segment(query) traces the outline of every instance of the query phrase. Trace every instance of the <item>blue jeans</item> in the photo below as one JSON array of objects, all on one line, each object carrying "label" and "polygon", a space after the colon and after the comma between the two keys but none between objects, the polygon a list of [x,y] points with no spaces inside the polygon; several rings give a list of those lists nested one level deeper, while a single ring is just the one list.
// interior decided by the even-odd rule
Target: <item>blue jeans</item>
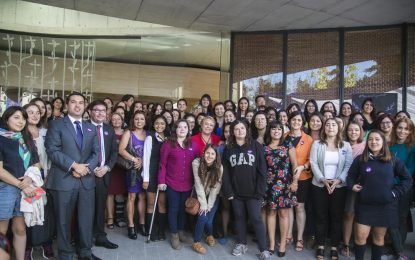
[{"label": "blue jeans", "polygon": [[166,193],[169,207],[168,208],[168,219],[170,231],[172,233],[176,233],[180,230],[184,230],[185,225],[187,216],[185,210],[185,203],[186,199],[190,196],[190,191],[183,192],[179,192],[174,190],[169,187],[167,187]]},{"label": "blue jeans", "polygon": [[0,181],[0,196],[1,200],[0,207],[0,221],[4,221],[9,220],[15,217],[22,216],[23,216],[23,214],[20,210],[21,193],[20,189],[14,186],[4,182]]},{"label": "blue jeans", "polygon": [[197,222],[195,226],[194,237],[194,242],[200,242],[203,234],[204,229],[206,229],[207,235],[212,235],[213,233],[213,220],[218,207],[218,203],[219,201],[217,198],[213,206],[209,212],[205,215],[203,214],[198,216]]}]

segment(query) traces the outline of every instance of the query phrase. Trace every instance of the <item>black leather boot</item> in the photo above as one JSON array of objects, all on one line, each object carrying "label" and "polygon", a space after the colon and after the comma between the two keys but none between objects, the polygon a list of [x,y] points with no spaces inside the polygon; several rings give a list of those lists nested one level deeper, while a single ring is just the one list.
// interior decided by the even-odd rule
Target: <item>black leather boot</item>
[{"label": "black leather boot", "polygon": [[148,236],[148,234],[146,230],[145,224],[139,224],[138,227],[138,232],[143,236]]},{"label": "black leather boot", "polygon": [[134,240],[137,239],[137,234],[135,230],[135,227],[128,227],[128,236],[129,238]]},{"label": "black leather boot", "polygon": [[[151,231],[150,237],[151,241],[157,241],[158,239],[158,232],[157,217],[157,213],[154,217],[153,224]],[[146,213],[146,229],[147,233],[150,233],[150,229],[151,223],[152,213]]]},{"label": "black leather boot", "polygon": [[167,214],[165,213],[158,213],[158,225],[159,223],[158,232],[158,240],[164,241],[166,239],[165,232],[166,225],[167,221]]}]

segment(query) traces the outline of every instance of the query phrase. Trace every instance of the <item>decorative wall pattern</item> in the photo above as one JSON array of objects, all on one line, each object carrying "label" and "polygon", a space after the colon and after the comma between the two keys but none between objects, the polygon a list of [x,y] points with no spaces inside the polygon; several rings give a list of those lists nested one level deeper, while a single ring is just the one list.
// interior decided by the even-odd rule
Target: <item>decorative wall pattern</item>
[{"label": "decorative wall pattern", "polygon": [[27,35],[0,34],[0,48],[5,51],[0,53],[0,69],[1,73],[0,80],[1,95],[0,100],[7,104],[17,103],[24,104],[34,97],[40,97],[50,100],[57,96],[64,97],[67,92],[78,91],[84,94],[90,99],[92,98],[94,80],[96,47],[95,41],[90,39],[85,40],[77,39],[52,38]]}]

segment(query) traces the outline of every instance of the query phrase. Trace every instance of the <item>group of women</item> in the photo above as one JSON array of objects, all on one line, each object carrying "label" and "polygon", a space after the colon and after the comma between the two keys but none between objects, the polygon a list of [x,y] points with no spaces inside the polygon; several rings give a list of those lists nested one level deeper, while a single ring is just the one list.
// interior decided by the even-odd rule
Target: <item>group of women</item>
[{"label": "group of women", "polygon": [[[264,96],[255,97],[255,110],[250,110],[249,100],[244,97],[235,104],[230,100],[213,104],[209,95],[205,94],[189,114],[186,99],[177,100],[177,110],[170,99],[161,104],[136,102],[133,95],[126,95],[116,104],[106,97],[108,123],[112,125],[119,141],[119,155],[133,163],[139,174],[130,176],[120,165],[113,168],[107,203],[107,228],[127,226],[129,239],[137,239],[137,231],[144,236],[148,235],[151,219],[154,214],[154,224],[150,234],[153,241],[165,239],[165,230],[168,225],[171,235],[171,246],[178,250],[188,240],[186,230],[194,230],[192,249],[201,254],[207,252],[202,240],[209,246],[216,246],[215,236],[219,234],[218,243],[227,243],[229,222],[235,224],[236,242],[232,255],[243,255],[247,250],[247,230],[250,225],[255,232],[261,259],[269,259],[275,252],[280,258],[285,255],[287,245],[293,243],[296,251],[304,250],[306,234],[310,246],[315,243],[317,259],[324,259],[326,239],[330,239],[329,255],[331,259],[339,259],[339,249],[345,257],[351,254],[351,238],[354,225],[354,252],[356,259],[363,259],[368,235],[373,232],[372,259],[381,259],[385,235],[388,231],[394,253],[404,259],[403,248],[407,231],[407,218],[413,198],[412,178],[415,168],[414,125],[406,112],[401,111],[394,116],[376,112],[373,101],[369,98],[362,103],[361,112],[354,112],[351,104],[346,102],[341,105],[339,115],[333,102],[325,102],[319,110],[316,100],[306,101],[303,112],[298,104],[291,104],[284,110],[267,107]],[[48,120],[59,120],[63,115],[63,103],[55,99],[47,113],[47,103],[40,99],[36,99],[22,109],[8,110],[3,114],[4,130],[0,142],[13,142],[24,151],[36,146],[30,164],[40,163],[45,179],[49,168],[43,142]],[[9,160],[18,158],[20,153],[9,155],[8,149],[1,148],[1,183],[0,193],[16,197],[19,190],[30,196],[31,191],[22,178],[26,163],[10,165]],[[7,231],[8,221],[13,218],[13,230],[15,237],[16,256],[24,255],[25,233],[21,213],[10,205],[8,213],[0,207],[0,233]],[[197,217],[189,217],[185,210],[185,202],[192,194],[198,199],[200,206]],[[18,113],[23,123],[16,127],[12,121]],[[125,193],[127,222],[124,219],[123,201]],[[215,219],[220,217],[221,225],[213,225]],[[138,210],[138,227],[133,217]],[[278,222],[279,240],[275,239]]]}]

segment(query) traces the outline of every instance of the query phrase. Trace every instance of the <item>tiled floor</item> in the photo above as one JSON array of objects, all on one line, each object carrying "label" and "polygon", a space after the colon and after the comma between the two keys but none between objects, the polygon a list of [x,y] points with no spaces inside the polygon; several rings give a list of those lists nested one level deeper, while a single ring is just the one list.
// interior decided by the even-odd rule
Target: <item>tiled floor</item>
[{"label": "tiled floor", "polygon": [[[93,251],[96,256],[106,260],[113,260],[156,259],[182,260],[205,259],[213,260],[214,259],[221,260],[254,259],[258,259],[257,255],[258,251],[255,243],[249,241],[247,254],[237,257],[230,255],[234,244],[234,240],[230,239],[227,244],[223,246],[218,244],[214,248],[209,248],[206,244],[207,253],[203,256],[199,255],[191,249],[191,243],[183,244],[182,250],[173,250],[170,246],[169,241],[151,242],[147,244],[145,238],[141,236],[136,240],[131,240],[127,238],[125,229],[120,229],[116,228],[109,232],[109,239],[113,242],[118,244],[119,248],[115,250],[94,247]],[[286,257],[281,259],[298,260],[304,260],[315,259],[314,255],[315,251],[305,249],[303,252],[296,252],[291,244],[287,249]],[[410,260],[415,258],[415,233],[410,233],[408,239],[406,252]],[[366,251],[369,260],[370,250]],[[339,257],[342,259],[354,259],[354,258]],[[326,253],[326,259],[330,259],[327,251]],[[278,259],[277,255],[272,258]]]},{"label": "tiled floor", "polygon": [[[234,244],[234,240],[230,239],[227,244],[223,246],[219,244],[210,249],[206,244],[207,253],[203,256],[196,253],[191,249],[191,243],[183,243],[183,248],[180,250],[174,250],[171,248],[168,240],[164,241],[146,243],[146,238],[141,236],[136,240],[131,240],[127,238],[127,230],[115,227],[113,230],[107,230],[109,240],[119,245],[119,249],[111,250],[99,247],[93,247],[93,254],[105,260],[125,260],[146,259],[150,260],[165,259],[172,260],[176,259],[181,260],[206,259],[213,260],[221,260],[254,259],[258,259],[256,244],[249,239],[248,250],[244,256],[237,257],[230,255]],[[295,260],[304,260],[315,259],[313,251],[305,249],[303,252],[296,252],[291,244],[287,249],[287,253],[284,259]],[[415,259],[415,233],[409,233],[405,252],[409,259]],[[34,259],[38,260],[42,259],[40,250],[36,249],[33,255]],[[367,249],[366,258],[370,260],[370,250]],[[341,256],[340,259],[353,259],[352,257],[347,258]],[[384,257],[381,259],[391,259],[391,257]],[[278,259],[278,256],[273,256],[272,259]],[[326,259],[330,259],[327,251]],[[413,210],[413,216],[415,216],[415,210]]]}]

